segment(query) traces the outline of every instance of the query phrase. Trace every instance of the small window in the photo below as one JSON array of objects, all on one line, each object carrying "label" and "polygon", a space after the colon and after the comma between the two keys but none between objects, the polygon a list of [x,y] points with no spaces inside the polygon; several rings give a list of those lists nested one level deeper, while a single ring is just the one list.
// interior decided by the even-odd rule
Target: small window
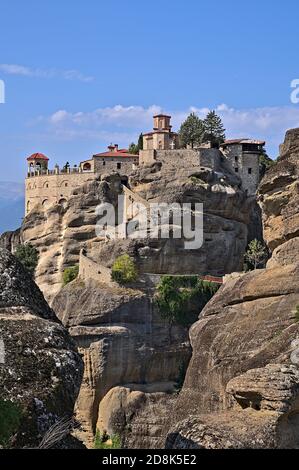
[{"label": "small window", "polygon": [[235,156],[235,162],[238,162],[238,156]]},{"label": "small window", "polygon": [[252,174],[252,168],[248,168],[248,174]]},{"label": "small window", "polygon": [[66,187],[68,187],[68,183],[66,181],[65,186]]},{"label": "small window", "polygon": [[121,163],[117,163],[117,169],[121,169]]},{"label": "small window", "polygon": [[106,163],[103,159],[103,166],[107,165],[106,164]]},{"label": "small window", "polygon": [[239,170],[236,166],[235,171],[237,174]]}]

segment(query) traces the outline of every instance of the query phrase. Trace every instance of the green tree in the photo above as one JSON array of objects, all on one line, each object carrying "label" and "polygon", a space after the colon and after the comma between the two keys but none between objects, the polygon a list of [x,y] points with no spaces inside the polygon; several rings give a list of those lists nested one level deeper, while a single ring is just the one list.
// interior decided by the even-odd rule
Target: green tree
[{"label": "green tree", "polygon": [[254,239],[249,243],[248,248],[245,254],[245,262],[247,261],[249,268],[254,269],[254,270],[259,268],[264,267],[265,262],[267,259],[267,250],[264,244],[256,239]]},{"label": "green tree", "polygon": [[164,275],[161,279],[156,291],[155,302],[158,307],[161,317],[167,321],[171,325],[176,323],[185,326],[189,326],[196,321],[200,312],[217,291],[221,287],[217,284],[202,280],[197,276],[174,276]]},{"label": "green tree", "polygon": [[138,140],[138,144],[137,144],[138,146],[138,150],[140,150],[138,151],[143,150],[143,135],[142,132],[139,136]]},{"label": "green tree", "polygon": [[225,141],[225,130],[221,118],[217,115],[215,111],[210,111],[207,115],[203,122],[204,130],[204,141],[210,141],[213,146],[218,146]]},{"label": "green tree", "polygon": [[127,254],[125,254],[118,257],[113,264],[112,269],[111,276],[112,280],[120,284],[124,284],[136,281],[137,279],[137,270],[134,262],[132,258]]},{"label": "green tree", "polygon": [[267,154],[265,149],[263,146],[262,152],[260,156],[260,176],[263,177],[268,170],[275,164],[275,161],[270,158]]},{"label": "green tree", "polygon": [[79,267],[78,265],[74,265],[76,266],[69,267],[64,270],[62,278],[63,278],[63,284],[64,286],[71,282],[77,278],[79,273]]},{"label": "green tree", "polygon": [[133,142],[132,142],[129,147],[129,152],[130,154],[134,154],[134,155],[138,154],[139,150],[138,152],[138,146]]},{"label": "green tree", "polygon": [[133,141],[130,145],[129,148],[129,153],[134,154],[138,154],[140,150],[143,150],[143,135],[142,133],[139,135],[138,142],[136,145]]},{"label": "green tree", "polygon": [[21,244],[17,246],[15,253],[16,258],[18,259],[31,275],[34,275],[35,270],[37,266],[39,257],[39,254],[36,248],[31,245],[30,243],[25,243],[27,244]]},{"label": "green tree", "polygon": [[204,133],[203,121],[197,117],[195,113],[191,113],[187,118],[182,124],[179,131],[179,136],[182,146],[186,148],[189,144],[193,148],[198,144],[202,143],[203,139]]}]

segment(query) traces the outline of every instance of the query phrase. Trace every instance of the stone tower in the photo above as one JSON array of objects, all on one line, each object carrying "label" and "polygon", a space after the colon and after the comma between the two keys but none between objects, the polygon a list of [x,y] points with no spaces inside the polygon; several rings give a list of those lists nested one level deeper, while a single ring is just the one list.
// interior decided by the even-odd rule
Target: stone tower
[{"label": "stone tower", "polygon": [[153,131],[143,134],[143,150],[165,150],[174,149],[178,148],[178,134],[172,131],[172,127],[170,123],[171,116],[166,115],[162,114],[158,114],[153,117],[154,121]]},{"label": "stone tower", "polygon": [[242,180],[242,188],[247,191],[248,195],[255,195],[260,179],[260,168],[259,170],[260,157],[265,141],[245,139],[237,139],[235,140],[228,140],[223,143],[221,147],[221,150],[229,162],[233,170]]}]

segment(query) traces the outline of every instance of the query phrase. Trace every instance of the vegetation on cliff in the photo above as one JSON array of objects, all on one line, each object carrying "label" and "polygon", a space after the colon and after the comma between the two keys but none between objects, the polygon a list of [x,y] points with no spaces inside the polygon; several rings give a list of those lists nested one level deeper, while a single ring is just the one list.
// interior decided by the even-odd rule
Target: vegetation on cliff
[{"label": "vegetation on cliff", "polygon": [[112,269],[111,276],[112,280],[120,284],[124,284],[136,281],[137,279],[137,270],[134,262],[130,256],[125,254],[118,257],[113,264]]},{"label": "vegetation on cliff", "polygon": [[64,286],[71,282],[77,278],[79,273],[79,267],[80,266],[76,265],[65,269],[63,273],[63,284]]},{"label": "vegetation on cliff", "polygon": [[101,434],[99,430],[97,430],[94,445],[94,449],[121,449],[121,440],[119,436],[118,435],[114,435],[110,436],[106,433],[102,433]]},{"label": "vegetation on cliff", "polygon": [[260,268],[264,268],[267,260],[267,255],[268,255],[266,246],[261,242],[256,239],[254,239],[249,243],[248,248],[246,252],[244,257],[245,263],[245,270],[254,270]]},{"label": "vegetation on cliff", "polygon": [[155,299],[157,305],[161,316],[171,324],[177,323],[187,327],[196,321],[200,312],[217,291],[220,287],[215,283],[201,280],[198,276],[194,276],[162,276],[160,283],[157,287],[157,291]]},{"label": "vegetation on cliff", "polygon": [[38,262],[39,258],[39,254],[36,248],[34,247],[29,243],[25,244],[22,244],[18,245],[18,246],[15,253],[16,258],[18,259],[31,275],[34,275]]}]

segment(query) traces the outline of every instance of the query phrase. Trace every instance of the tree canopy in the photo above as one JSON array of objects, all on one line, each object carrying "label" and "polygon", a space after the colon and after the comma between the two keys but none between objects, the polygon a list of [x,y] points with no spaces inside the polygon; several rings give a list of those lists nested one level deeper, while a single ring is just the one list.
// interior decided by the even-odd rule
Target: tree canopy
[{"label": "tree canopy", "polygon": [[192,149],[193,148],[203,142],[204,130],[203,122],[195,113],[191,113],[187,118],[182,124],[179,131],[179,136],[181,144],[185,148],[190,145]]},{"label": "tree canopy", "polygon": [[16,258],[18,259],[27,270],[33,276],[38,263],[39,255],[39,254],[36,248],[34,247],[29,243],[25,244],[21,244],[17,246],[15,253]]},{"label": "tree canopy", "polygon": [[217,115],[215,111],[210,111],[206,117],[203,121],[204,133],[204,141],[210,141],[213,146],[218,146],[225,141],[226,136],[225,135],[225,129],[222,122],[221,118]]},{"label": "tree canopy", "polygon": [[134,154],[138,154],[140,150],[143,150],[143,135],[142,133],[139,135],[138,142],[136,145],[133,141],[130,145],[129,148],[129,153]]}]

